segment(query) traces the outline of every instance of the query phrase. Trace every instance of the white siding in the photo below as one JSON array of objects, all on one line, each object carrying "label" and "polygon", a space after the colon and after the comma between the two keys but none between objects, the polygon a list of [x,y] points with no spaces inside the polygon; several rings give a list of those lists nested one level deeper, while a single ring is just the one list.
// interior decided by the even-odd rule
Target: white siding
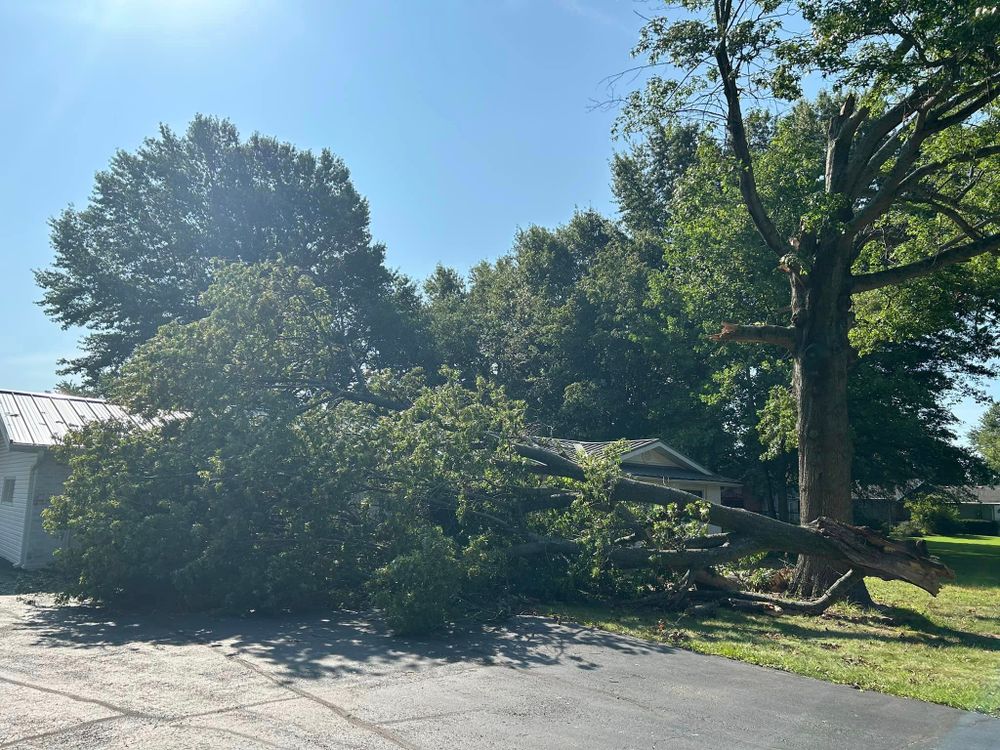
[{"label": "white siding", "polygon": [[42,510],[48,506],[51,497],[60,493],[69,474],[69,468],[55,461],[49,453],[44,453],[37,463],[32,491],[32,504],[29,510],[31,516],[29,524],[27,553],[23,556],[25,568],[41,567],[51,561],[53,552],[60,544],[61,540],[48,534],[43,528],[41,514]]},{"label": "white siding", "polygon": [[658,448],[649,450],[628,458],[626,462],[635,464],[685,468],[678,462],[661,449]]},{"label": "white siding", "polygon": [[25,530],[25,514],[29,506],[28,498],[32,476],[32,469],[39,455],[35,451],[10,451],[0,437],[0,485],[4,478],[15,478],[15,486],[12,504],[0,503],[0,557],[18,565],[21,561],[22,541]]}]

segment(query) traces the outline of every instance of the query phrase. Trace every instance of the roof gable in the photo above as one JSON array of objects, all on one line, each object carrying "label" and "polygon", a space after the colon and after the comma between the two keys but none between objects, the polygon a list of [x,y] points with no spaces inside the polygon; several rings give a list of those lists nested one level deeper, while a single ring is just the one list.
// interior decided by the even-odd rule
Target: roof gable
[{"label": "roof gable", "polygon": [[[689,482],[705,482],[739,487],[742,483],[737,480],[718,475],[672,448],[657,438],[626,440],[626,450],[621,459],[624,471],[629,475],[669,480],[681,480]],[[530,439],[542,446],[573,458],[580,452],[590,456],[602,456],[616,441],[580,441],[563,438],[539,437],[535,436]]]},{"label": "roof gable", "polygon": [[622,463],[630,464],[672,466],[687,469],[707,475],[713,474],[708,469],[682,454],[664,443],[657,439],[629,451],[622,456]]},{"label": "roof gable", "polygon": [[[713,475],[711,471],[672,448],[656,437],[626,440],[626,449],[621,458],[623,464],[671,466],[693,471],[708,475]],[[580,441],[563,438],[555,438],[533,437],[539,444],[552,446],[558,451],[572,456],[580,452],[592,456],[602,456],[616,441]]]}]

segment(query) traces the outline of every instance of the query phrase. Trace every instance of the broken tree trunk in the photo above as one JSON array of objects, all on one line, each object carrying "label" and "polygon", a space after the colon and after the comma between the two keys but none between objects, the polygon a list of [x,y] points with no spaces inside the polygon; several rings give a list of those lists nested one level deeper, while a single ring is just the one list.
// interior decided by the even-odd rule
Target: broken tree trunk
[{"label": "broken tree trunk", "polygon": [[[723,545],[706,549],[660,550],[632,547],[615,548],[609,554],[609,559],[624,567],[635,567],[643,564],[675,569],[697,569],[737,559],[758,551],[779,551],[825,559],[853,572],[851,577],[843,576],[835,582],[837,596],[845,592],[846,581],[852,583],[865,576],[905,581],[936,595],[943,581],[955,578],[950,569],[915,546],[890,540],[869,530],[826,518],[819,518],[805,526],[794,525],[740,509],[711,504],[708,509],[708,520],[731,534]],[[638,503],[686,506],[702,499],[685,492],[621,476],[610,489],[610,499]],[[585,472],[575,460],[535,442],[527,442],[514,446],[517,453],[531,462],[532,469],[538,474],[582,480]],[[577,554],[583,549],[572,541],[543,539],[516,546],[510,552],[518,555],[552,553]],[[566,498],[564,507],[568,507],[573,498]]]}]

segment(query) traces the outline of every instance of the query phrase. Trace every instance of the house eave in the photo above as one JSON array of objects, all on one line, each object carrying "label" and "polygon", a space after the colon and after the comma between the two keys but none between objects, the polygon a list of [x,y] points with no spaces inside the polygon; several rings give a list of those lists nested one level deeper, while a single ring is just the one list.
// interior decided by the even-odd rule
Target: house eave
[{"label": "house eave", "polygon": [[48,446],[36,445],[38,444],[8,442],[9,450],[13,452],[30,452],[39,453],[45,451]]}]

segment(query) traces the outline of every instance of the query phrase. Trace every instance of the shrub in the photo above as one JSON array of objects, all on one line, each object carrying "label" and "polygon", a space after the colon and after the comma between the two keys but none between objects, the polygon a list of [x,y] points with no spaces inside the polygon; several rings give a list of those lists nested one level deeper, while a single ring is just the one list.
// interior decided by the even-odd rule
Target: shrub
[{"label": "shrub", "polygon": [[900,523],[893,527],[890,536],[896,539],[906,539],[906,538],[922,536],[925,532],[923,528],[911,520],[907,520]]},{"label": "shrub", "polygon": [[958,511],[951,499],[944,495],[929,493],[916,496],[905,501],[904,505],[911,514],[911,522],[925,534],[939,534],[946,535],[958,533]]},{"label": "shrub", "polygon": [[998,522],[986,519],[959,519],[957,522],[957,533],[965,534],[984,535],[998,535]]},{"label": "shrub", "polygon": [[412,550],[396,557],[388,564],[377,570],[370,583],[373,603],[382,610],[390,627],[396,634],[409,634],[426,632],[441,627],[448,619],[455,599],[460,589],[462,572],[456,557],[455,545],[438,526],[423,528],[417,533]]}]

